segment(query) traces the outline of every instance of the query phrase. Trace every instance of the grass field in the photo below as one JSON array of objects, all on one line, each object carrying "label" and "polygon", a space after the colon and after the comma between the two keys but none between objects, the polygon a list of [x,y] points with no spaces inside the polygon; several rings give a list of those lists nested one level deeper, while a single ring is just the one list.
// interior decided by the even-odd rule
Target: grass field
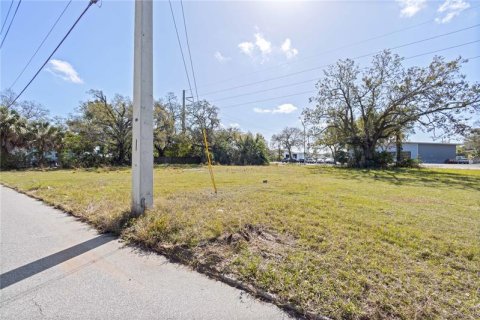
[{"label": "grass field", "polygon": [[268,292],[278,303],[293,306],[302,313],[337,318],[460,319],[480,319],[480,171],[428,169],[388,171],[367,171],[311,166],[272,165],[267,167],[214,167],[219,191],[217,195],[212,193],[207,169],[202,167],[162,167],[155,170],[155,207],[139,219],[127,219],[130,203],[130,169],[116,169],[2,172],[0,180],[5,185],[17,188],[87,220],[101,230],[118,233],[124,238],[171,256],[193,267],[234,278],[254,288]]}]

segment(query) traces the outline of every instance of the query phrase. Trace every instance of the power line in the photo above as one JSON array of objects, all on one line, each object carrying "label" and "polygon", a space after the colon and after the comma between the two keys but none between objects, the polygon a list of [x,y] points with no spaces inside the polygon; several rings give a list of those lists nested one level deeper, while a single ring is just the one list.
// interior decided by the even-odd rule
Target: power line
[{"label": "power line", "polygon": [[32,61],[33,59],[37,54],[53,30],[56,26],[63,15],[72,2],[72,0],[70,0],[67,4],[54,23],[33,54],[29,60],[10,87],[10,89],[16,84],[19,79],[23,74]]},{"label": "power line", "polygon": [[181,7],[182,11],[183,22],[185,33],[186,40],[188,51],[189,57],[192,73],[193,78],[194,82],[195,91],[198,103],[199,99],[196,80],[192,57],[190,49],[189,40],[186,23],[184,11],[183,2],[184,1],[180,0]]},{"label": "power line", "polygon": [[460,47],[471,44],[475,43],[480,42],[480,38],[479,40],[477,40],[461,44],[441,49],[428,52],[412,56],[411,56],[404,59],[406,60],[422,56],[447,50]]},{"label": "power line", "polygon": [[[415,44],[421,43],[427,41],[450,35],[464,31],[471,29],[476,28],[480,26],[480,24],[476,24],[471,26],[459,29],[446,33],[434,36],[420,40],[401,45],[394,47],[389,48],[389,50],[392,50],[401,48]],[[372,52],[369,54],[363,56],[370,56],[375,54],[379,52],[377,50],[376,52]]]},{"label": "power line", "polygon": [[311,89],[307,91],[305,91],[297,93],[270,98],[243,103],[236,104],[232,105],[227,105],[229,106],[222,107],[222,109],[231,108],[241,106],[249,104],[257,103],[269,101],[277,99],[285,98],[295,96],[301,95],[309,93],[312,93]]},{"label": "power line", "polygon": [[[269,101],[283,98],[301,95],[309,93],[312,93],[312,91],[302,91],[304,92],[295,93],[287,95],[264,99],[261,100],[251,101],[244,103],[235,104],[222,107],[222,109],[231,108],[251,104]],[[427,55],[460,47],[465,46],[471,44],[480,42],[480,39],[473,41],[464,43],[457,45],[444,48],[419,54],[411,56],[404,58],[404,60],[407,60]],[[474,59],[480,57],[480,56],[476,56],[469,59]]]},{"label": "power line", "polygon": [[7,15],[5,16],[5,20],[3,24],[2,23],[2,27],[0,33],[1,34],[3,33],[4,27],[5,26],[9,16],[11,10],[13,6],[14,0],[12,0],[10,4],[9,8],[7,12]]},{"label": "power line", "polygon": [[18,11],[20,5],[22,1],[23,0],[19,0],[19,1],[15,10],[13,16],[7,29],[3,39],[0,45],[0,50],[3,46],[4,42],[5,41],[11,27]]},{"label": "power line", "polygon": [[179,47],[181,54],[185,71],[188,83],[189,88],[192,95],[193,97],[193,92],[191,84],[187,66],[185,59],[181,42],[174,14],[172,5],[171,0],[169,0],[169,4],[173,22],[174,24],[175,29]]},{"label": "power line", "polygon": [[97,0],[90,0],[88,5],[87,6],[74,23],[60,42],[49,56],[35,74],[32,78],[16,97],[10,104],[10,106],[13,105],[29,86],[35,79],[59,48],[75,27],[80,20],[91,6],[99,1]]},{"label": "power line", "polygon": [[[338,51],[347,48],[359,45],[368,42],[379,39],[398,33],[412,29],[434,22],[436,18],[427,21],[404,28],[396,30],[383,34],[362,40],[348,44],[344,45],[309,56],[304,58],[289,62],[282,63],[278,65],[248,73],[246,73],[230,77],[221,81],[212,82],[205,85],[202,87],[210,87],[216,84],[226,82],[244,76],[277,69],[280,67],[307,60],[326,54]],[[466,8],[464,11],[475,9],[480,7],[480,5]]]},{"label": "power line", "polygon": [[[274,90],[282,88],[290,87],[298,85],[307,83],[318,80],[318,78],[314,78],[307,80],[288,84],[271,88],[250,92],[245,93],[232,96],[225,97],[220,99],[214,100],[214,102],[218,102],[240,97],[245,96],[252,95],[260,93]],[[480,24],[472,26],[447,33],[428,38],[423,40],[425,41],[437,38],[443,36],[449,35],[476,27],[480,26]],[[367,54],[363,55],[353,58],[353,60],[376,54],[377,52]],[[412,44],[414,44],[422,40],[413,43],[397,46],[392,49],[396,49]],[[327,65],[323,66],[326,67]]]},{"label": "power line", "polygon": [[[238,124],[242,123],[250,127],[260,131],[269,131],[272,129],[270,128],[266,128],[262,126],[259,127],[258,125],[253,123],[236,118],[233,118],[230,116],[221,115],[221,119],[225,119],[233,122],[237,122]],[[230,126],[230,128],[236,128],[231,126]],[[227,129],[229,128],[224,127]],[[259,133],[258,131],[257,133]]]},{"label": "power line", "polygon": [[244,96],[252,95],[265,92],[283,88],[294,86],[302,84],[309,83],[313,81],[317,81],[319,77],[315,78],[314,78],[307,80],[293,83],[279,86],[271,88],[246,93],[233,96],[226,97],[221,99],[213,100],[214,103],[217,103],[221,101],[228,100]]},{"label": "power line", "polygon": [[[316,70],[322,69],[330,64],[325,64],[315,67],[309,68],[279,76],[266,79],[242,85],[235,86],[227,88],[204,93],[204,95],[210,95],[222,92],[229,91],[250,86],[271,81],[274,80],[286,78],[296,75]],[[480,24],[475,25],[453,31],[446,33],[423,39],[411,42],[397,46],[389,48],[389,50],[393,50],[416,44],[446,36],[480,26]],[[383,52],[383,50],[378,51],[365,54],[351,58],[353,60],[359,59]]]},{"label": "power line", "polygon": [[477,56],[466,58],[468,60],[473,60],[479,58],[480,58],[480,55]]}]

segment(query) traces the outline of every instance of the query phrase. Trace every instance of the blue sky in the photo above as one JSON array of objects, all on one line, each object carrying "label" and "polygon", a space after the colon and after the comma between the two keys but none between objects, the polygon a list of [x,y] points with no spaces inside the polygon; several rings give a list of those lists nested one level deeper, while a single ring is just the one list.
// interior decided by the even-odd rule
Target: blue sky
[{"label": "blue sky", "polygon": [[[339,58],[354,57],[480,24],[480,1],[454,0],[431,1],[419,0],[399,1],[345,1],[279,2],[185,1],[184,6],[199,94],[219,107],[222,124],[261,133],[267,138],[287,126],[300,126],[299,118],[302,108],[308,105],[308,98],[314,95],[314,80],[322,76],[321,68],[291,76],[289,74],[335,62]],[[87,90],[100,88],[111,98],[115,92],[132,97],[133,29],[134,1],[102,1],[101,5],[93,5],[46,67],[21,98],[35,100],[47,107],[53,115],[65,116],[74,111],[80,102],[88,99]],[[27,1],[23,0],[1,52],[0,91],[9,88],[68,1]],[[154,1],[154,95],[157,99],[172,90],[181,98],[181,90],[188,88],[168,2]],[[19,92],[50,53],[89,1],[74,0],[30,66],[11,90]],[[409,57],[480,39],[480,27],[475,27],[468,30],[394,50],[398,54]],[[460,56],[467,58],[480,55],[480,42],[436,53],[449,58]],[[470,82],[480,81],[480,59],[472,59],[463,70]],[[434,53],[406,60],[405,65],[427,65]],[[172,2],[179,28],[182,22],[180,2]],[[11,0],[1,0],[1,23],[3,23]],[[366,42],[361,41],[409,27],[410,29]],[[427,141],[431,139],[428,135],[419,133],[409,139]],[[370,57],[357,60],[363,65],[368,64]]]}]

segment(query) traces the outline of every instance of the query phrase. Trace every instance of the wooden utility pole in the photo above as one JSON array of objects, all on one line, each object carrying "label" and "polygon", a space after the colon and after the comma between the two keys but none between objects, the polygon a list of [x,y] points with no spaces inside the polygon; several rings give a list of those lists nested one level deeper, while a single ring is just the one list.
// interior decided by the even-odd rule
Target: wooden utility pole
[{"label": "wooden utility pole", "polygon": [[153,9],[153,5],[152,0],[135,0],[134,57],[133,116],[132,143],[132,214],[139,215],[143,213],[145,209],[153,206]]}]

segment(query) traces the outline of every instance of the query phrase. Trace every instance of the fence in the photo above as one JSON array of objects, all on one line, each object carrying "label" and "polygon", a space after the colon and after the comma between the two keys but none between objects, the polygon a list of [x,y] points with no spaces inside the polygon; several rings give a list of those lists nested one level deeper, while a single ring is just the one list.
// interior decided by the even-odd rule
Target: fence
[{"label": "fence", "polygon": [[154,160],[156,164],[200,164],[201,162],[201,158],[199,157],[156,157]]}]

